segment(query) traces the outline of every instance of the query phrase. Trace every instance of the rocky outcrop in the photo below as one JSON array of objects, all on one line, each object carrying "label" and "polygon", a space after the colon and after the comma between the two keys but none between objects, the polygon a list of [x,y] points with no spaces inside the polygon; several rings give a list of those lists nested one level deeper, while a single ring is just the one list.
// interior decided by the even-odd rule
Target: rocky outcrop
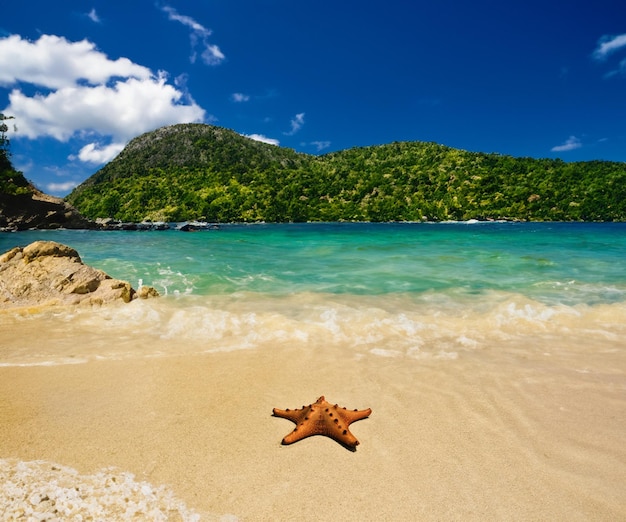
[{"label": "rocky outcrop", "polygon": [[37,241],[25,247],[16,247],[0,256],[0,308],[24,307],[50,305],[103,304],[120,300],[126,303],[138,297],[145,298],[158,296],[158,292],[150,287],[142,287],[137,293],[128,282],[112,278],[103,271],[84,264],[76,250],[68,246],[53,241]]},{"label": "rocky outcrop", "polygon": [[14,194],[0,193],[0,230],[8,231],[34,229],[56,229],[60,228],[77,229],[91,229],[96,228],[96,224],[84,217],[72,206],[59,198],[45,194],[32,187],[32,192],[27,194]]}]

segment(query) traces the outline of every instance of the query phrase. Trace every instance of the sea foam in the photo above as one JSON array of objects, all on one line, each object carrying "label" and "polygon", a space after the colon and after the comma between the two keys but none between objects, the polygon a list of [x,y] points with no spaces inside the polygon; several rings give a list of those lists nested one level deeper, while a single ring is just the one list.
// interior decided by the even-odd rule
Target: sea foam
[{"label": "sea foam", "polygon": [[[342,296],[306,293],[284,296],[271,296],[255,293],[240,293],[227,296],[173,296],[110,307],[51,311],[26,317],[4,314],[0,319],[2,325],[0,366],[42,366],[56,364],[78,364],[94,360],[170,356],[256,349],[271,350],[279,344],[316,350],[321,347],[330,348],[346,355],[378,357],[397,357],[401,355],[410,359],[452,361],[463,353],[501,347],[523,341],[528,347],[544,345],[547,352],[556,338],[567,336],[578,344],[585,343],[590,346],[600,340],[617,343],[626,333],[626,306],[622,303],[590,305],[548,305],[514,293],[494,292],[472,297],[447,296],[440,293],[417,298],[408,295],[368,296]],[[46,332],[46,343],[33,343],[32,331]]]},{"label": "sea foam", "polygon": [[200,521],[200,515],[189,508],[165,486],[155,486],[143,481],[137,481],[132,474],[111,469],[105,469],[92,474],[81,474],[74,469],[45,461],[32,461],[28,462],[11,459],[0,459],[0,514],[3,520],[53,521],[76,520],[92,520],[96,521],[115,520],[146,520],[157,521],[180,520],[186,522]]}]

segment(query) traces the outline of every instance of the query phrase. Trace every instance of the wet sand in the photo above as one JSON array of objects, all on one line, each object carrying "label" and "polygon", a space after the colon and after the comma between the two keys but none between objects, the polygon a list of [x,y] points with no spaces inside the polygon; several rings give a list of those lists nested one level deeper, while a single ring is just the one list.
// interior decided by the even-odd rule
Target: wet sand
[{"label": "wet sand", "polygon": [[[524,346],[464,353],[456,360],[408,360],[402,357],[359,357],[349,350],[338,356],[336,346],[301,349],[292,344],[265,349],[118,360],[92,360],[83,364],[50,366],[0,367],[0,458],[51,461],[89,474],[112,465],[154,485],[165,485],[206,521],[230,514],[244,520],[626,520],[626,371],[624,351],[608,350],[585,353],[575,346],[558,356]],[[292,422],[271,416],[272,407],[295,408],[315,401],[320,395],[349,408],[373,408],[370,418],[352,424],[351,430],[361,443],[353,453],[326,437],[311,437],[290,446],[281,446],[280,439],[294,428]]]}]

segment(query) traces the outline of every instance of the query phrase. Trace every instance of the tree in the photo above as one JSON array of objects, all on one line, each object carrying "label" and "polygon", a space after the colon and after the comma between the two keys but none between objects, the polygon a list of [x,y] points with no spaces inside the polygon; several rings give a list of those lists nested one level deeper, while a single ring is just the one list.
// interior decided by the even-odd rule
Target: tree
[{"label": "tree", "polygon": [[10,141],[7,136],[8,128],[6,120],[14,119],[14,117],[5,115],[0,112],[0,195],[8,194],[13,195],[28,194],[32,192],[33,188],[23,175],[22,173],[15,170],[10,160],[10,152],[9,147]]},{"label": "tree", "polygon": [[15,118],[12,116],[6,116],[2,113],[0,113],[0,170],[8,170],[12,169],[10,161],[10,152],[9,148],[10,142],[9,138],[7,136],[8,127],[5,121],[11,119]]}]

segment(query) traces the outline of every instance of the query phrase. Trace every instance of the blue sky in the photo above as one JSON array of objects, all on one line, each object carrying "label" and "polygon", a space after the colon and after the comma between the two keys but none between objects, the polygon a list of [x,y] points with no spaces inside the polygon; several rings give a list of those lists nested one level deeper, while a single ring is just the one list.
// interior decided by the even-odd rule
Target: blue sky
[{"label": "blue sky", "polygon": [[113,158],[131,138],[164,125],[195,121],[223,126],[247,136],[312,154],[397,141],[431,141],[467,150],[570,161],[600,159],[626,162],[626,7],[623,1],[467,1],[273,0],[67,0],[60,2],[34,0],[5,2],[0,14],[0,111],[16,117],[11,134],[14,165],[43,191],[63,196]]}]

